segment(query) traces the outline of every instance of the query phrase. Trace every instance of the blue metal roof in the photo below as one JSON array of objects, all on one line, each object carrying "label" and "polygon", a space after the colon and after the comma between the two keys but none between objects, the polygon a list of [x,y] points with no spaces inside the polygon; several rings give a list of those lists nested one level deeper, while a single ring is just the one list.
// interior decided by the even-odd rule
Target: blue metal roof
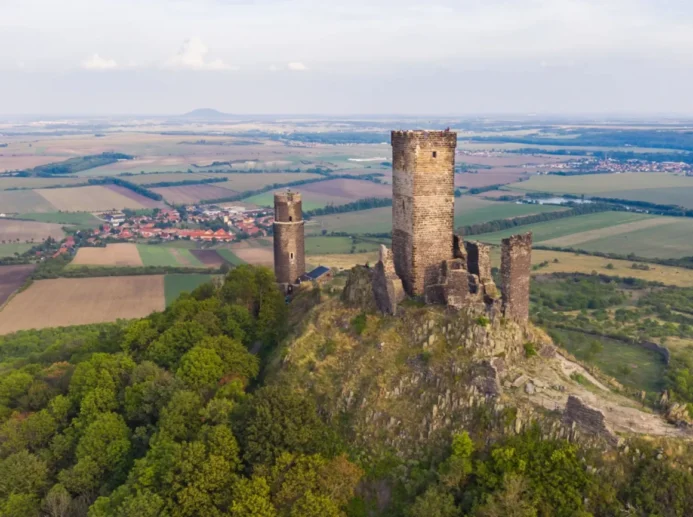
[{"label": "blue metal roof", "polygon": [[307,274],[307,276],[314,280],[329,272],[330,268],[323,266],[319,266]]}]

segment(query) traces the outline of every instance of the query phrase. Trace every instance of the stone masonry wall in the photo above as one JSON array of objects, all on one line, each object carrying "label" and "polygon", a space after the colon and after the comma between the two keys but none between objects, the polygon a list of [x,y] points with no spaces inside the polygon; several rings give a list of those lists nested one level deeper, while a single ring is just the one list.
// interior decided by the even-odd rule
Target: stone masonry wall
[{"label": "stone masonry wall", "polygon": [[526,322],[529,317],[529,299],[531,264],[532,232],[521,235],[516,235],[502,240],[501,268],[503,311],[505,317],[521,322]]},{"label": "stone masonry wall", "polygon": [[441,262],[453,258],[454,202],[454,174],[455,152],[457,137],[456,133],[447,131],[393,131],[391,135],[393,150],[393,238],[392,249],[395,267],[407,293],[411,295],[424,295],[426,286],[437,283]]},{"label": "stone masonry wall", "polygon": [[275,194],[275,222],[273,226],[274,236],[274,266],[277,282],[281,284],[295,284],[298,278],[305,273],[305,258],[304,225],[302,214],[302,203],[300,193],[287,193]]}]

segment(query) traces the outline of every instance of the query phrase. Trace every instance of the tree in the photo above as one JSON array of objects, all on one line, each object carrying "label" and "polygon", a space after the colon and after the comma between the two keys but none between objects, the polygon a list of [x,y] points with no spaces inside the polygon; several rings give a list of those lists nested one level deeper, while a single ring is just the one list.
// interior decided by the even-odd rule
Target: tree
[{"label": "tree", "polygon": [[418,497],[408,512],[408,517],[461,517],[462,513],[455,505],[454,498],[451,494],[440,487],[432,487]]},{"label": "tree", "polygon": [[31,454],[27,451],[20,451],[0,461],[0,499],[4,499],[13,494],[34,494],[43,489],[47,481],[48,475],[48,468],[46,462]]},{"label": "tree", "polygon": [[229,514],[233,517],[274,517],[278,514],[270,501],[270,490],[265,478],[255,476],[251,479],[243,478],[239,478],[233,486],[233,498]]},{"label": "tree", "polygon": [[178,362],[183,355],[203,339],[207,334],[205,328],[199,323],[191,321],[177,322],[150,345],[145,354],[149,359],[162,366],[167,368],[171,368],[177,366]]},{"label": "tree", "polygon": [[518,475],[510,474],[503,479],[503,485],[501,489],[489,495],[484,505],[479,508],[475,515],[477,517],[537,517],[537,511],[532,504],[530,500],[528,484],[525,479]]},{"label": "tree", "polygon": [[224,364],[222,360],[219,356],[213,349],[200,346],[196,346],[186,353],[182,358],[178,369],[175,374],[191,388],[197,390],[207,390],[211,389],[218,384],[224,373]]}]

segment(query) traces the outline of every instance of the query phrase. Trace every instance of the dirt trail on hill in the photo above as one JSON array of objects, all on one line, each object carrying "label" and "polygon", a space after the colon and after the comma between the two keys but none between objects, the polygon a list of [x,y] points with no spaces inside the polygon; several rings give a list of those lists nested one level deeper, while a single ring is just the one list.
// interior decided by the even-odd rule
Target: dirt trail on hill
[{"label": "dirt trail on hill", "polygon": [[[524,389],[521,394],[530,402],[551,410],[564,410],[569,396],[573,395],[578,397],[587,405],[602,412],[609,427],[616,433],[638,434],[673,437],[681,439],[693,439],[693,430],[678,427],[668,423],[659,415],[651,412],[636,401],[614,392],[591,374],[584,367],[557,353],[555,360],[534,365],[525,373],[530,377],[530,381],[538,388],[534,393],[528,395]],[[583,386],[570,378],[572,373],[578,373],[588,380],[593,386]],[[561,391],[553,387],[562,385],[566,390]]]}]

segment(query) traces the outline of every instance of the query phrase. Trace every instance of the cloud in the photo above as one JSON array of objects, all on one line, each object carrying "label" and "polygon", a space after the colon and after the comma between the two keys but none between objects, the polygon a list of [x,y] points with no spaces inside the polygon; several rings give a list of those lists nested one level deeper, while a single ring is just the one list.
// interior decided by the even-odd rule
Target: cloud
[{"label": "cloud", "polygon": [[296,71],[303,71],[308,70],[308,69],[304,63],[300,62],[289,62],[287,66],[289,70]]},{"label": "cloud", "polygon": [[118,67],[117,63],[114,59],[103,58],[96,53],[94,53],[88,58],[84,60],[81,64],[82,68],[89,70],[105,70],[114,69]]},{"label": "cloud", "polygon": [[220,59],[210,60],[206,59],[209,50],[205,44],[198,38],[190,38],[184,42],[177,54],[166,62],[164,68],[191,70],[207,70],[212,71],[237,70],[238,68],[228,64]]}]

